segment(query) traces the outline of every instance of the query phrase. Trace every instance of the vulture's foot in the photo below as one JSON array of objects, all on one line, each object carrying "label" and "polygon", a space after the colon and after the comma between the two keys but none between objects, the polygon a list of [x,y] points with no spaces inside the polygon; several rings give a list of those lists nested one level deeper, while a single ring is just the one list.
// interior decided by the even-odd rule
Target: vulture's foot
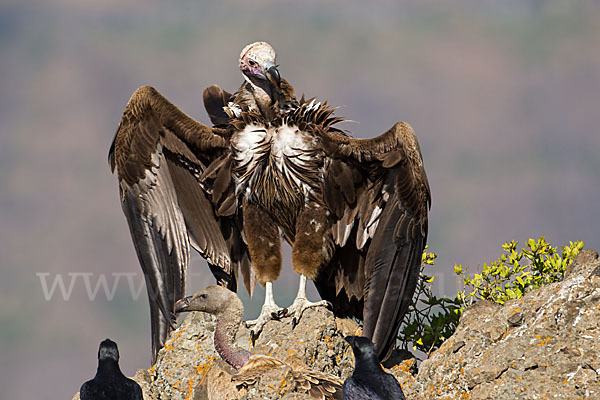
[{"label": "vulture's foot", "polygon": [[308,301],[305,297],[297,297],[294,301],[292,305],[287,308],[287,312],[285,316],[293,316],[292,323],[292,328],[295,328],[299,321],[305,309],[310,308],[323,306],[331,309],[331,303],[324,300],[316,302],[312,302]]},{"label": "vulture's foot", "polygon": [[277,305],[274,300],[272,289],[272,282],[265,282],[265,301],[262,307],[261,312],[257,319],[245,322],[247,328],[251,328],[251,340],[253,345],[261,332],[262,332],[264,325],[271,320],[278,320],[287,314],[287,310],[278,306]]},{"label": "vulture's foot", "polygon": [[331,309],[332,307],[330,302],[324,300],[317,302],[311,302],[307,300],[306,293],[306,287],[307,277],[302,274],[300,276],[299,287],[297,295],[292,305],[288,307],[287,312],[284,316],[293,316],[292,324],[292,328],[295,328],[299,321],[305,309],[313,307],[325,306]]},{"label": "vulture's foot", "polygon": [[254,345],[255,341],[258,337],[262,331],[266,323],[271,320],[278,320],[287,314],[287,309],[278,307],[276,304],[264,304],[261,310],[261,312],[257,319],[248,321],[245,322],[247,328],[252,328],[250,333],[251,337],[252,345]]}]

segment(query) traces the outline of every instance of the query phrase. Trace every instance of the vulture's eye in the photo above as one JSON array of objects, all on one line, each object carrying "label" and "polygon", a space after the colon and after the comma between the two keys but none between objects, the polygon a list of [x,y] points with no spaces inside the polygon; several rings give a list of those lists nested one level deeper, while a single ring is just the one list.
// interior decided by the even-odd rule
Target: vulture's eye
[{"label": "vulture's eye", "polygon": [[257,64],[255,61],[250,59],[249,62],[250,66],[255,67]]},{"label": "vulture's eye", "polygon": [[207,298],[207,294],[202,294],[198,297],[201,299],[206,299]]}]

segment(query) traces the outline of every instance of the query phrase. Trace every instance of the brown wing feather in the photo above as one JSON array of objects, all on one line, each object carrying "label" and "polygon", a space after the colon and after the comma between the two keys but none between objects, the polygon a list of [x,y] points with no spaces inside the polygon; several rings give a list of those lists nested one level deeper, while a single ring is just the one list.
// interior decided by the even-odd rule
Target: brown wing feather
[{"label": "brown wing feather", "polygon": [[[427,223],[430,200],[430,192],[417,139],[410,125],[401,122],[379,137],[368,139],[355,139],[335,131],[325,131],[322,142],[331,160],[324,174],[323,192],[325,203],[339,219],[331,231],[337,248],[328,267],[323,270],[315,283],[322,297],[332,302],[338,313],[364,319],[363,334],[373,340],[380,359],[387,358],[394,344],[398,329],[413,295],[418,277],[421,257],[427,238]],[[346,195],[355,187],[355,197]],[[362,178],[352,180],[349,176]]]},{"label": "brown wing feather", "polygon": [[[186,272],[189,261],[189,248],[190,244],[206,258],[218,283],[236,289],[237,267],[249,269],[242,272],[246,288],[251,292],[250,285],[253,281],[248,260],[247,249],[241,237],[241,217],[230,210],[238,208],[231,201],[234,186],[230,179],[219,178],[218,203],[213,202],[211,184],[200,179],[209,164],[228,152],[228,139],[220,134],[222,131],[210,128],[196,121],[181,111],[151,87],[145,86],[136,90],[125,109],[109,153],[109,163],[112,170],[117,170],[123,210],[127,218],[135,248],[146,279],[151,311],[153,360],[174,324],[173,304],[184,296]],[[220,168],[214,168],[215,177],[223,173]],[[228,214],[216,212],[225,207]]]},{"label": "brown wing feather", "polygon": [[229,117],[224,110],[224,108],[229,102],[233,100],[233,95],[216,85],[212,85],[203,91],[203,99],[205,108],[213,125],[227,125],[229,122]]}]

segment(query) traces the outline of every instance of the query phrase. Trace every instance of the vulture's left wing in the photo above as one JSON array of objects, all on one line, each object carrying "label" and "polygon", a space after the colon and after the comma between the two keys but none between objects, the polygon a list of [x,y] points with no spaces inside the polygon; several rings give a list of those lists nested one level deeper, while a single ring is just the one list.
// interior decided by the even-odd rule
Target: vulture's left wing
[{"label": "vulture's left wing", "polygon": [[363,334],[374,342],[380,360],[387,358],[394,345],[399,327],[413,296],[419,275],[422,253],[426,244],[428,225],[428,211],[430,204],[430,191],[417,139],[411,127],[405,123],[398,123],[383,135],[372,139],[354,139],[335,131],[328,131],[323,138],[324,149],[331,158],[326,166],[323,188],[324,201],[334,215],[333,238],[335,249],[331,263],[316,282],[320,295],[344,310],[348,315],[364,319]]}]

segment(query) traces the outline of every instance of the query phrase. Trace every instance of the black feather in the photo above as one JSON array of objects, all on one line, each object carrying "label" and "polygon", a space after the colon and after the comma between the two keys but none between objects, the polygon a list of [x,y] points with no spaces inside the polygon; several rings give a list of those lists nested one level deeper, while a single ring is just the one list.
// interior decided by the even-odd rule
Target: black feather
[{"label": "black feather", "polygon": [[372,342],[367,337],[349,336],[346,339],[352,347],[355,358],[355,368],[353,374],[343,383],[343,400],[406,400],[400,385],[393,375],[386,373],[382,368],[380,364]]},{"label": "black feather", "polygon": [[117,344],[109,339],[105,339],[100,345],[98,353],[98,365],[97,372],[94,378],[86,382],[80,387],[80,400],[143,400],[143,396],[141,388],[138,383],[133,380],[126,377],[121,371],[119,365],[119,354]]}]

